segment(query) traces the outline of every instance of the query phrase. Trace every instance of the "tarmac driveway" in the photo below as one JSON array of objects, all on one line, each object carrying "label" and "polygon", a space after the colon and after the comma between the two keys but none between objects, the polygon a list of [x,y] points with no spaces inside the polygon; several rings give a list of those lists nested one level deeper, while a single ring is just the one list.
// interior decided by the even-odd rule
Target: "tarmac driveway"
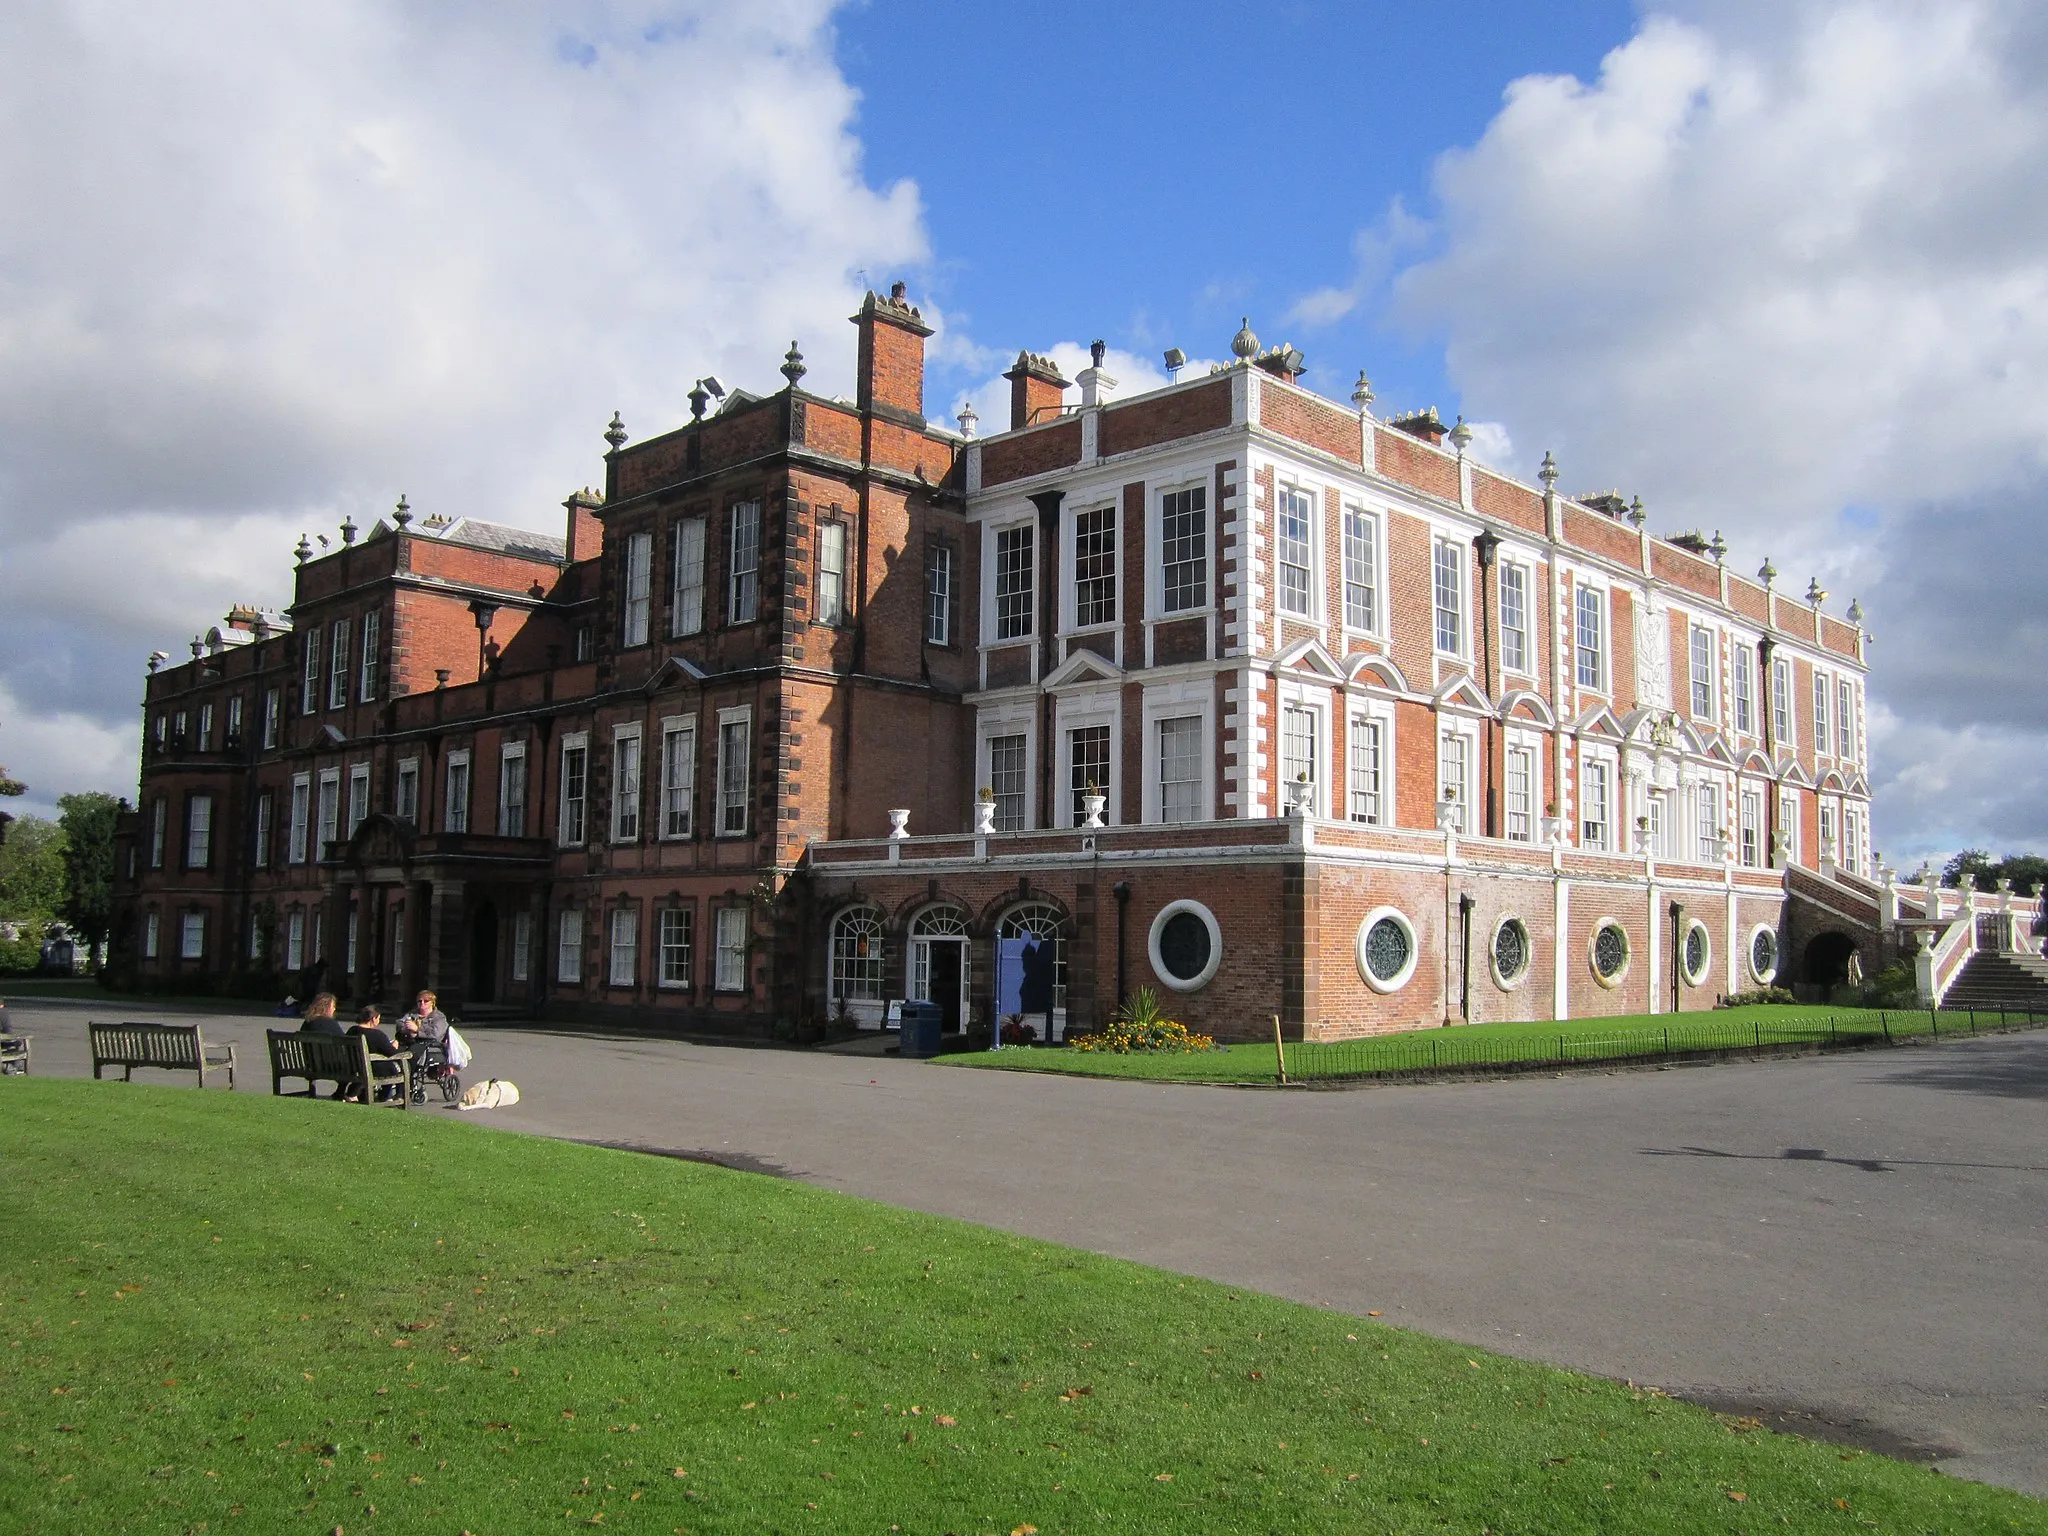
[{"label": "tarmac driveway", "polygon": [[[708,1158],[1320,1304],[1770,1417],[1774,1424],[1941,1462],[1945,1471],[2048,1494],[2048,1033],[1786,1062],[1342,1092],[1263,1092],[977,1072],[876,1056],[784,1052],[508,1028],[470,1031],[480,1070],[516,1080],[524,1101],[489,1118],[504,1128]],[[16,1028],[35,1031],[38,1073],[86,1073],[83,1007],[16,1001]],[[208,1037],[240,1041],[244,1091],[267,1091],[260,1017],[205,1017]]]}]

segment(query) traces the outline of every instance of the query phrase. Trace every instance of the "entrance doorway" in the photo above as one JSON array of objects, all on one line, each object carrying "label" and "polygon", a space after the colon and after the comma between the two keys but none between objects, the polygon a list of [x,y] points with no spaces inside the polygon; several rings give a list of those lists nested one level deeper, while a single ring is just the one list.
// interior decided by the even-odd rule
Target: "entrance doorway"
[{"label": "entrance doorway", "polygon": [[1806,983],[1830,988],[1850,980],[1850,964],[1856,953],[1855,944],[1847,935],[1832,930],[1815,936],[1807,945],[1804,958]]},{"label": "entrance doorway", "polygon": [[469,1002],[474,1003],[492,1003],[496,1001],[498,930],[498,919],[494,903],[487,900],[478,904],[471,919],[469,982]]}]

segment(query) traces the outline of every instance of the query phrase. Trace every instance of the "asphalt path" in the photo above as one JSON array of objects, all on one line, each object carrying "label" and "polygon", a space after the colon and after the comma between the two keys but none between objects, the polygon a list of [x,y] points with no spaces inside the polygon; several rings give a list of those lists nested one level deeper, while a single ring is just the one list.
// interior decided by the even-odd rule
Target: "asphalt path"
[{"label": "asphalt path", "polygon": [[[983,1072],[872,1055],[792,1052],[499,1027],[470,1031],[480,1072],[516,1080],[523,1102],[480,1118],[507,1129],[697,1157],[1091,1249],[1665,1390],[1782,1427],[1940,1463],[1943,1471],[2048,1494],[2048,1033],[1797,1060],[1353,1091],[1256,1091]],[[34,1031],[38,1074],[87,1075],[86,1008],[18,999],[14,1027]],[[260,1017],[202,1016],[209,1037],[240,1043],[242,1091],[268,1091]]]}]

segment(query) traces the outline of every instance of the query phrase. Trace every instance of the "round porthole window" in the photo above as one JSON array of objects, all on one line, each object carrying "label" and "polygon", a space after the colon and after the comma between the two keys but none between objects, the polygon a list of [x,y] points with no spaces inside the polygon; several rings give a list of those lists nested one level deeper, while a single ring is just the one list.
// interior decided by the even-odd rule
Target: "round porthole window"
[{"label": "round porthole window", "polygon": [[1778,968],[1778,945],[1775,931],[1769,927],[1759,925],[1752,933],[1749,946],[1749,966],[1755,980],[1766,985],[1774,979]]},{"label": "round porthole window", "polygon": [[1591,967],[1597,981],[1608,987],[1617,986],[1625,977],[1630,966],[1631,948],[1627,933],[1620,923],[1610,919],[1595,928],[1589,950]]},{"label": "round porthole window", "polygon": [[1688,985],[1697,987],[1706,979],[1712,956],[1711,936],[1704,922],[1693,920],[1685,933],[1681,959],[1683,976]]},{"label": "round porthole window", "polygon": [[1501,921],[1494,933],[1491,955],[1494,977],[1497,984],[1505,989],[1514,988],[1526,975],[1531,961],[1531,940],[1526,926],[1519,918],[1509,917]]},{"label": "round porthole window", "polygon": [[1169,903],[1154,918],[1148,938],[1148,956],[1154,971],[1163,984],[1177,991],[1194,991],[1205,985],[1215,974],[1222,956],[1221,930],[1213,914],[1201,903],[1184,899]]},{"label": "round porthole window", "polygon": [[1419,953],[1414,930],[1406,916],[1393,907],[1383,907],[1370,912],[1360,924],[1355,943],[1357,968],[1368,986],[1381,993],[1390,993],[1403,987],[1413,975]]}]

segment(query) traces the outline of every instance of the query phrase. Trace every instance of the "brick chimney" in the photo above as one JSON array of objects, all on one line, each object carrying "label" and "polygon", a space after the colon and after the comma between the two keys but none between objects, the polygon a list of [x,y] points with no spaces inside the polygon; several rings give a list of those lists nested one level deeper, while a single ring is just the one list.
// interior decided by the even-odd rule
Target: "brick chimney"
[{"label": "brick chimney", "polygon": [[1020,351],[1016,364],[1002,376],[1012,383],[1010,430],[1057,418],[1061,410],[1064,392],[1069,383],[1049,357]]},{"label": "brick chimney", "polygon": [[603,526],[596,514],[604,505],[603,498],[588,487],[571,495],[564,503],[567,514],[566,539],[566,558],[571,563],[596,557],[602,550]]},{"label": "brick chimney", "polygon": [[850,319],[858,327],[857,404],[861,410],[877,409],[905,414],[923,422],[924,342],[933,330],[922,322],[920,310],[907,302],[905,284],[897,281],[886,298],[868,292],[858,313]]},{"label": "brick chimney", "polygon": [[1441,422],[1434,405],[1396,418],[1389,424],[1394,428],[1435,446],[1441,446],[1447,430]]}]

